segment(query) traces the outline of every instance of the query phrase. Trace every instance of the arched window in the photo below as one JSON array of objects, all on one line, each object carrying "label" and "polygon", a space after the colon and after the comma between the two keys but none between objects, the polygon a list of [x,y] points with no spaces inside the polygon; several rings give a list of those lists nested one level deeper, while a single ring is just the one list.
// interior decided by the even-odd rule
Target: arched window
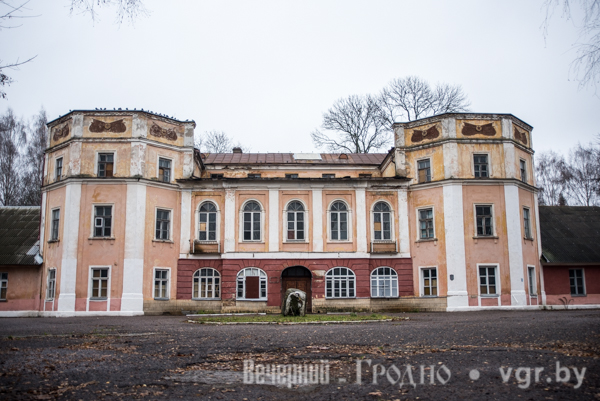
[{"label": "arched window", "polygon": [[384,202],[378,202],[374,205],[373,212],[373,227],[374,239],[375,241],[382,240],[391,240],[391,215],[390,208],[388,204]]},{"label": "arched window", "polygon": [[259,204],[255,201],[250,201],[245,204],[243,210],[243,241],[261,241],[261,208]]},{"label": "arched window", "polygon": [[288,204],[287,211],[287,240],[305,240],[305,230],[304,207],[302,203],[298,201],[293,201]]},{"label": "arched window", "polygon": [[203,268],[196,271],[193,276],[193,288],[192,299],[218,299],[220,296],[220,275],[217,270],[210,268]]},{"label": "arched window", "polygon": [[329,270],[326,274],[326,298],[351,298],[355,297],[355,275],[353,271],[344,267],[337,267]]},{"label": "arched window", "polygon": [[249,267],[240,271],[237,276],[237,299],[267,300],[267,276],[265,272],[259,268]]},{"label": "arched window", "polygon": [[198,239],[201,241],[217,241],[217,209],[215,205],[211,202],[205,202],[200,205],[199,211],[199,226]]},{"label": "arched window", "polygon": [[330,234],[332,240],[339,240],[343,241],[348,240],[348,211],[347,207],[345,203],[341,201],[336,201],[331,205],[330,212]]},{"label": "arched window", "polygon": [[373,270],[371,274],[371,297],[398,297],[398,276],[396,271],[389,267],[380,267]]}]

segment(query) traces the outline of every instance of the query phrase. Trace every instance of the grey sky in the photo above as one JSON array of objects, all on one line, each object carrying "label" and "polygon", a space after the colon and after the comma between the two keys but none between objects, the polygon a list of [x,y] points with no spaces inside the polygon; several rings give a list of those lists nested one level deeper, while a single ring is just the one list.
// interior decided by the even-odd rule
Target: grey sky
[{"label": "grey sky", "polygon": [[171,1],[145,0],[151,15],[136,21],[135,26],[114,24],[114,10],[104,10],[95,26],[87,16],[69,14],[70,0],[32,0],[28,6],[36,18],[23,20],[20,28],[0,31],[1,57],[4,63],[37,55],[36,60],[8,73],[16,80],[7,90],[8,100],[0,100],[0,112],[11,106],[18,115],[31,116],[44,106],[51,120],[73,109],[102,108],[142,108],[197,122],[196,132],[221,129],[256,152],[310,152],[315,150],[309,133],[321,124],[322,115],[336,99],[353,94],[378,93],[391,79],[414,74],[430,81],[461,84],[470,99],[472,112],[511,113],[534,126],[533,146],[537,152],[550,149],[563,151],[579,142],[591,142],[599,132],[600,100],[591,89],[580,90],[569,70],[578,36],[575,24],[554,15],[546,42],[540,28],[543,18],[542,1],[347,1]]}]

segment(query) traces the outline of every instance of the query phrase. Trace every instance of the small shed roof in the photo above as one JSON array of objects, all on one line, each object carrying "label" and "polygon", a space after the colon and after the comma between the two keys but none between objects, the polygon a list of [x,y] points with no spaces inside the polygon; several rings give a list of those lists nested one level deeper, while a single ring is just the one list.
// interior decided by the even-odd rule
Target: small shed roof
[{"label": "small shed roof", "polygon": [[582,264],[593,263],[600,263],[600,207],[558,206],[539,206],[542,249],[542,261],[549,263]]},{"label": "small shed roof", "polygon": [[0,265],[37,265],[41,264],[41,259],[39,255],[39,239],[40,207],[5,207],[0,207]]}]

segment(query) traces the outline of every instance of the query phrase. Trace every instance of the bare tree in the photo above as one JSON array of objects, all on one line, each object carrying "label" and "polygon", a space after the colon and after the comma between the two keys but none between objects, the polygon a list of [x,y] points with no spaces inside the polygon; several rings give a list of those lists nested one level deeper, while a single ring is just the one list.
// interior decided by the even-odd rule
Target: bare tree
[{"label": "bare tree", "polygon": [[563,156],[552,151],[548,151],[539,154],[536,158],[535,168],[536,180],[537,184],[540,189],[538,196],[539,203],[543,205],[553,206],[560,205],[561,202],[566,204],[566,199],[565,195],[566,191],[567,173],[567,166]]},{"label": "bare tree", "polygon": [[597,195],[600,188],[600,159],[598,159],[598,151],[591,145],[585,146],[578,144],[576,148],[571,150],[569,156],[569,160],[566,172],[566,181],[569,198],[573,200],[576,204],[587,206],[600,205],[600,197]]},{"label": "bare tree", "polygon": [[246,146],[242,145],[238,142],[234,143],[233,138],[229,137],[225,132],[213,130],[205,132],[202,136],[197,136],[195,139],[195,147],[201,150],[201,152],[208,153],[231,153],[234,147],[239,147],[244,152],[249,152],[250,148]]},{"label": "bare tree", "polygon": [[577,49],[577,55],[571,65],[572,70],[577,76],[581,86],[586,86],[590,84],[597,85],[600,79],[600,0],[545,0],[544,5],[546,12],[545,18],[542,25],[545,38],[547,35],[550,19],[557,7],[562,9],[562,16],[568,20],[578,13],[573,13],[573,8],[577,8],[581,11],[583,16],[580,21],[577,21],[579,25],[579,37],[580,43],[576,43]]},{"label": "bare tree", "polygon": [[148,14],[148,10],[143,6],[143,0],[71,0],[71,12],[78,11],[84,14],[89,14],[93,22],[99,21],[98,13],[97,12],[98,8],[109,6],[116,6],[116,21],[119,25],[126,19],[132,23],[139,17],[145,16]]},{"label": "bare tree", "polygon": [[339,99],[323,116],[322,128],[328,132],[323,132],[317,129],[311,133],[312,140],[317,147],[324,147],[333,152],[368,153],[374,150],[385,148],[390,145],[390,127],[382,117],[383,112],[378,99],[368,95],[366,96],[350,96],[344,99]]},{"label": "bare tree", "polygon": [[43,172],[43,167],[44,151],[46,147],[47,133],[47,118],[45,110],[41,109],[37,116],[35,116],[28,133],[27,138],[27,145],[23,155],[24,159],[22,174],[22,192],[20,202],[21,205],[27,205],[38,206],[41,202],[41,184]]},{"label": "bare tree", "polygon": [[17,118],[12,110],[8,109],[5,115],[0,117],[0,203],[4,206],[18,205],[22,187],[22,183],[20,178],[21,164],[20,149],[26,141],[26,128],[22,120]]},{"label": "bare tree", "polygon": [[470,104],[460,85],[437,84],[433,89],[428,82],[416,76],[407,76],[409,77],[394,79],[383,89],[380,99],[381,105],[384,112],[383,117],[388,124],[390,129],[392,124],[397,121],[409,121],[433,115],[449,112],[460,112],[467,111]]}]

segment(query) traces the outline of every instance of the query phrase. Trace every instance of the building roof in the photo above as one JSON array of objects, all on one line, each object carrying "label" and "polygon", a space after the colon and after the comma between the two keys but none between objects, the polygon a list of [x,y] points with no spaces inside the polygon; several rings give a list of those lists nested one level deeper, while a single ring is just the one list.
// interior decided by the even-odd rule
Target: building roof
[{"label": "building roof", "polygon": [[39,255],[39,239],[40,207],[0,207],[0,265],[38,265],[43,261]]},{"label": "building roof", "polygon": [[542,260],[547,263],[562,263],[569,264],[600,263],[600,207],[552,206],[539,206],[542,249]]},{"label": "building roof", "polygon": [[379,166],[383,161],[388,153],[370,153],[324,154],[320,154],[320,160],[313,157],[309,158],[300,157],[299,154],[287,153],[213,153],[211,154],[202,154],[202,160],[204,165],[219,164],[273,164],[326,165],[366,165]]}]

